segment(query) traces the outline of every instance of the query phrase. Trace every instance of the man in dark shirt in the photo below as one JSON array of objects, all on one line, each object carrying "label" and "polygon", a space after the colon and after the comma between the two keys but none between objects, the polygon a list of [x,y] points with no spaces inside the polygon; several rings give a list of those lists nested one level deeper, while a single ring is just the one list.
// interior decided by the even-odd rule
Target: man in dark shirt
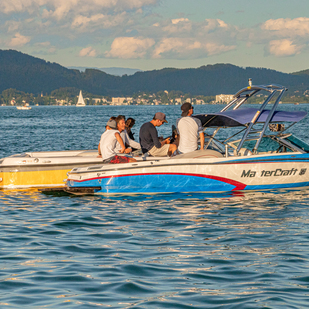
[{"label": "man in dark shirt", "polygon": [[141,126],[139,136],[141,148],[143,153],[148,153],[152,156],[160,156],[158,157],[167,156],[171,156],[177,148],[177,145],[171,144],[169,138],[164,140],[161,142],[159,141],[158,134],[156,127],[160,127],[163,123],[167,123],[165,113],[157,112],[154,117],[150,122],[145,123]]}]

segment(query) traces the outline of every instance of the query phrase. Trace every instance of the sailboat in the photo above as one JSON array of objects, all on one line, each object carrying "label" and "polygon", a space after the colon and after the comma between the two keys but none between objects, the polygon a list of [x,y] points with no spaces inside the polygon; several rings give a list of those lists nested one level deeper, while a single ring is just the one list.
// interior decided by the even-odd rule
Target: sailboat
[{"label": "sailboat", "polygon": [[80,89],[80,91],[77,104],[75,105],[79,107],[82,106],[86,106],[85,102],[82,95],[82,91]]}]

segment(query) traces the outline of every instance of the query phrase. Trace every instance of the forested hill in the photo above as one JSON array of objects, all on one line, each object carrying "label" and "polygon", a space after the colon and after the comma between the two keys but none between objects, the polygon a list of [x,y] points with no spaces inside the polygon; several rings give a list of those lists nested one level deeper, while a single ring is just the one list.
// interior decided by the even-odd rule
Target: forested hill
[{"label": "forested hill", "polygon": [[140,91],[153,92],[157,92],[163,90],[177,90],[195,95],[214,95],[223,93],[227,94],[236,92],[241,88],[247,86],[248,78],[252,78],[254,84],[281,84],[293,91],[298,90],[302,92],[309,89],[309,75],[296,73],[288,74],[263,68],[243,68],[228,64],[220,64],[203,66],[199,68],[182,69],[168,68],[158,70],[139,72],[129,76],[125,75],[121,77],[107,74],[103,71],[92,69],[88,69],[84,72],[66,68],[56,63],[52,63],[12,50],[0,50],[0,91],[11,88],[33,94],[48,93],[59,88],[72,87],[86,91],[98,95],[121,96],[122,95],[129,96]]}]

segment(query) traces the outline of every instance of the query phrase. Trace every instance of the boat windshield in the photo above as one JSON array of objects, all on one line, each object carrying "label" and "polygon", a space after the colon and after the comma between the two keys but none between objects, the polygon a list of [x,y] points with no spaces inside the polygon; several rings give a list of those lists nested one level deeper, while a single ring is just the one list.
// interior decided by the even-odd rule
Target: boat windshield
[{"label": "boat windshield", "polygon": [[[282,150],[282,145],[275,140],[268,136],[264,136],[261,141],[257,150],[258,153],[265,152],[281,152]],[[253,149],[256,143],[257,139],[250,139],[252,140],[247,140],[243,143],[242,147],[251,150]],[[287,148],[289,147],[285,147],[283,152],[291,152],[294,150]],[[240,142],[240,139],[232,143],[233,144],[237,147]]]},{"label": "boat windshield", "polygon": [[309,151],[309,145],[300,139],[292,135],[289,136],[285,138],[285,139],[289,141],[292,145],[294,145],[299,148],[303,150],[308,153]]}]

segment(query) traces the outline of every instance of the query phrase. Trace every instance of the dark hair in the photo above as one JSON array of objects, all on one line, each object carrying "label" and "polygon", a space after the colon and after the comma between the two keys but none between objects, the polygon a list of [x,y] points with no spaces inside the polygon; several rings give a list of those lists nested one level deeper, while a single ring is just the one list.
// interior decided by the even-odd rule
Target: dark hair
[{"label": "dark hair", "polygon": [[116,120],[116,118],[117,117],[113,116],[111,117],[110,117],[109,121],[112,120]]},{"label": "dark hair", "polygon": [[125,120],[125,116],[123,115],[118,115],[115,119],[116,123],[118,124],[120,120]]},{"label": "dark hair", "polygon": [[135,123],[135,119],[134,119],[130,117],[130,119],[129,117],[126,121],[126,126],[130,128],[132,128],[133,127]]}]

